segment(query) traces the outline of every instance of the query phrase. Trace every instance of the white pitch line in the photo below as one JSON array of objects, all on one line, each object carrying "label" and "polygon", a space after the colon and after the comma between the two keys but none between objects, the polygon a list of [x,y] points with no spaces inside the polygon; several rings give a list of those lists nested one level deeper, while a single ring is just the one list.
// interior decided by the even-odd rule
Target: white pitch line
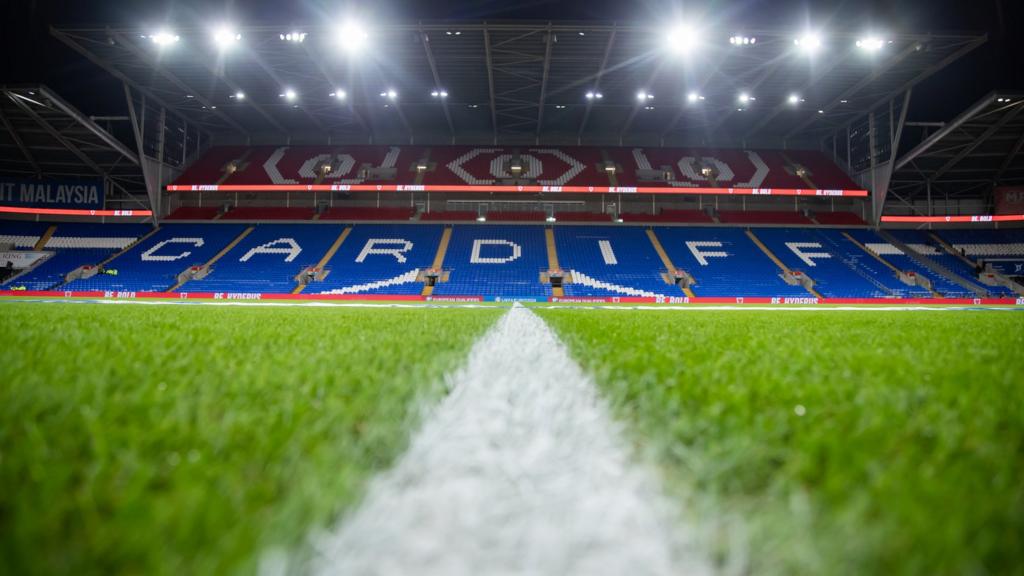
[{"label": "white pitch line", "polygon": [[676,503],[664,495],[654,470],[635,461],[620,425],[613,420],[592,381],[570,357],[549,326],[523,306],[514,306],[471,350],[466,366],[450,377],[451,394],[428,416],[407,450],[391,470],[371,481],[365,501],[332,532],[314,536],[315,556],[310,564],[313,574],[415,575],[643,575],[710,574],[709,564],[696,550],[694,535],[676,512]]}]

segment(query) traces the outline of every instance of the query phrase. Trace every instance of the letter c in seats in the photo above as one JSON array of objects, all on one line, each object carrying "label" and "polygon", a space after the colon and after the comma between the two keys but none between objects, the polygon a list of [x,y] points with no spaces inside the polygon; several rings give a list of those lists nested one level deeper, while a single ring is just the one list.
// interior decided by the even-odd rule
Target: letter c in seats
[{"label": "letter c in seats", "polygon": [[204,238],[171,238],[160,242],[144,252],[141,256],[141,261],[160,261],[167,262],[179,260],[188,257],[192,252],[187,250],[175,255],[155,255],[153,254],[168,244],[187,244],[197,248],[202,247],[205,243]]}]

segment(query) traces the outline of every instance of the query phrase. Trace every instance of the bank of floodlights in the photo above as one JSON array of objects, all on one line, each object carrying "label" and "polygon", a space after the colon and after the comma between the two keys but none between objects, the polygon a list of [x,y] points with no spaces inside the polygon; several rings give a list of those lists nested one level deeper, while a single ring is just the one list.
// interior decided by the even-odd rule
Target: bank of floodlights
[{"label": "bank of floodlights", "polygon": [[359,23],[355,21],[347,21],[339,26],[334,33],[334,40],[336,45],[343,51],[349,54],[356,54],[362,51],[368,42],[369,35],[366,29]]},{"label": "bank of floodlights", "polygon": [[823,41],[820,35],[816,33],[807,33],[800,37],[795,39],[794,40],[794,45],[801,51],[807,54],[813,54],[820,50],[823,45]]},{"label": "bank of floodlights", "polygon": [[665,40],[666,46],[669,52],[675,55],[685,55],[690,53],[696,48],[700,41],[700,36],[693,26],[686,24],[678,24],[669,29],[665,36]]},{"label": "bank of floodlights", "polygon": [[213,36],[214,43],[221,49],[227,49],[241,41],[242,35],[233,28],[226,26],[222,26],[214,31]]}]

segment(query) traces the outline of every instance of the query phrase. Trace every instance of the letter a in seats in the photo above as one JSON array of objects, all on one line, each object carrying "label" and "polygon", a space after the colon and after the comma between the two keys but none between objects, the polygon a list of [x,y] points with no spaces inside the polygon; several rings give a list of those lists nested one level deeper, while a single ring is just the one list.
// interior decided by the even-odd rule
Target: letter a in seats
[{"label": "letter a in seats", "polygon": [[[398,263],[405,263],[407,260],[404,254],[413,248],[414,244],[410,241],[404,239],[390,238],[381,239],[371,238],[366,243],[354,262],[358,263],[363,263],[368,255],[392,255]],[[401,247],[383,248],[378,248],[378,245],[384,245],[399,246]]]},{"label": "letter a in seats", "polygon": [[175,261],[189,256],[192,252],[187,250],[175,255],[155,255],[153,254],[165,246],[171,244],[187,244],[197,248],[202,247],[205,243],[203,238],[171,238],[158,243],[143,253],[141,256],[141,261],[161,261],[166,262]]},{"label": "letter a in seats", "polygon": [[[511,262],[521,257],[522,251],[521,247],[517,244],[508,240],[498,239],[476,239],[473,244],[470,262],[473,264],[502,264]],[[480,257],[481,247],[485,245],[496,246],[506,246],[512,249],[509,256],[503,257]]]},{"label": "letter a in seats", "polygon": [[[248,262],[255,254],[286,254],[288,255],[283,262],[291,262],[301,253],[302,249],[294,239],[290,238],[280,238],[256,247],[248,251],[239,261],[242,262]],[[286,246],[276,247],[282,244]]]}]

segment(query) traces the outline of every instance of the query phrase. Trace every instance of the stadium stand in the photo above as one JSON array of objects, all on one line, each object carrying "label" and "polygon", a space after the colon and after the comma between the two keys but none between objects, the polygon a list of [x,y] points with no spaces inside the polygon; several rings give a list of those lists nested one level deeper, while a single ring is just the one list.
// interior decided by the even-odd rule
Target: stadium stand
[{"label": "stadium stand", "polygon": [[622,213],[620,216],[623,222],[632,222],[655,223],[659,222],[668,223],[713,223],[714,221],[709,215],[701,211],[693,210],[668,210],[662,209],[658,214],[640,213]]},{"label": "stadium stand", "polygon": [[658,227],[655,231],[665,250],[675,265],[693,276],[696,282],[691,288],[696,296],[753,296],[776,297],[809,297],[809,293],[800,285],[790,285],[783,280],[781,271],[745,234],[742,229],[711,227],[698,228]]},{"label": "stadium stand", "polygon": [[718,212],[719,221],[726,224],[752,224],[809,225],[813,224],[809,219],[800,212],[792,211],[745,211],[723,210]]},{"label": "stadium stand", "polygon": [[450,271],[449,280],[434,287],[434,296],[481,296],[508,299],[531,299],[549,297],[551,293],[551,286],[540,282],[540,272],[547,269],[547,260],[544,227],[538,226],[462,225],[454,228],[443,269]]},{"label": "stadium stand", "polygon": [[228,224],[166,224],[156,232],[107,264],[107,268],[118,270],[117,276],[99,275],[86,279],[77,279],[64,286],[64,290],[79,291],[164,291],[176,284],[178,275],[191,266],[201,266],[238,236],[246,228],[242,225]]},{"label": "stadium stand", "polygon": [[[888,230],[887,234],[891,235],[904,243],[920,256],[940,266],[958,279],[953,281],[960,283],[962,287],[973,286],[973,294],[988,293],[999,295],[1012,295],[1013,291],[1001,286],[984,286],[978,280],[979,270],[965,262],[960,256],[948,253],[938,240],[925,231],[913,230]],[[967,286],[962,285],[966,282]]]},{"label": "stadium stand", "polygon": [[937,232],[937,236],[949,244],[955,250],[959,251],[966,257],[980,264],[990,266],[995,270],[1006,275],[1019,277],[1024,276],[1024,229],[1003,229],[997,230],[983,229],[981,230],[944,230]]},{"label": "stadium stand", "polygon": [[[53,252],[53,255],[25,273],[5,283],[31,290],[50,290],[64,284],[66,275],[82,266],[98,264],[127,246],[152,229],[150,225],[62,223],[57,225],[54,233],[42,248],[45,252]],[[50,224],[40,223],[45,228],[49,228]]]},{"label": "stadium stand", "polygon": [[0,221],[0,244],[13,244],[15,248],[24,248],[29,249],[33,248],[43,234],[47,231],[51,224],[47,223],[35,222],[13,221]]},{"label": "stadium stand", "polygon": [[255,229],[214,264],[209,274],[204,279],[190,280],[176,290],[182,292],[290,293],[297,284],[295,279],[306,267],[315,266],[343,228],[336,225],[286,225],[264,224],[255,227]]},{"label": "stadium stand", "polygon": [[424,212],[420,217],[420,221],[475,221],[479,215],[473,211],[432,211],[430,212]]},{"label": "stadium stand", "polygon": [[221,218],[222,220],[249,221],[253,222],[263,220],[311,220],[315,214],[315,208],[289,207],[253,207],[241,206],[233,208],[224,214]]},{"label": "stadium stand", "polygon": [[[552,226],[559,267],[565,272],[564,297],[681,296],[684,290],[665,282],[662,274],[673,264],[693,278],[692,295],[715,297],[808,297],[805,287],[786,283],[780,266],[814,279],[813,291],[828,298],[884,298],[1016,296],[1023,290],[1004,277],[1024,277],[1024,229],[992,230],[882,230],[826,228],[810,226],[770,226],[751,229],[764,251],[739,226],[659,227],[654,230],[670,262],[662,262],[643,227],[609,224]],[[124,291],[164,291],[176,286],[180,275],[193,266],[201,267],[222,251],[205,278],[190,280],[174,289],[183,292],[289,293],[297,288],[296,276],[306,268],[317,268],[346,227],[339,224],[259,224],[244,238],[245,224],[167,224],[105,265],[118,275],[101,274],[64,283],[69,272],[105,261],[153,230],[146,224],[101,224],[1,221],[0,243],[13,244],[19,251],[38,247],[54,255],[4,281],[3,288]],[[492,298],[542,298],[552,295],[552,288],[539,277],[549,269],[544,225],[505,226],[490,224],[455,224],[440,280],[432,289],[435,296],[480,296]],[[444,228],[435,224],[366,224],[355,224],[335,255],[325,262],[326,278],[310,282],[304,293],[379,294],[411,295],[425,293],[423,272],[432,266]],[[600,214],[565,211],[563,221],[584,223]],[[436,218],[475,217],[475,212],[429,212]],[[658,217],[687,217],[704,212],[664,211]],[[371,219],[382,214],[374,207],[354,213]],[[532,220],[543,212],[495,212],[490,216],[528,214]],[[927,279],[931,289],[915,284],[914,277]],[[479,246],[475,259],[472,248],[475,240],[488,240]],[[978,273],[986,266],[1004,276]]]},{"label": "stadium stand", "polygon": [[181,206],[172,212],[167,216],[166,220],[214,220],[221,212],[221,208],[215,207]]},{"label": "stadium stand", "polygon": [[547,217],[546,213],[541,211],[496,211],[487,213],[487,220],[497,222],[545,222]]},{"label": "stadium stand", "polygon": [[305,293],[336,294],[384,294],[405,295],[420,294],[424,284],[417,280],[420,271],[430,267],[444,227],[437,225],[387,225],[359,224],[354,227],[339,249],[325,266],[329,273],[323,281],[312,283],[305,289]]},{"label": "stadium stand", "polygon": [[[824,241],[814,229],[806,228],[760,228],[755,230],[757,236],[790,270],[802,272],[815,282],[814,288],[825,297],[852,298],[878,298],[891,297],[893,292],[880,282],[858,271],[858,263],[840,255],[832,243]],[[865,258],[871,257],[862,253]]]},{"label": "stadium stand", "polygon": [[604,223],[611,222],[611,216],[607,214],[587,212],[577,212],[568,211],[564,212],[555,212],[554,215],[557,221],[562,222],[602,222]]},{"label": "stadium stand", "polygon": [[892,264],[901,271],[910,272],[928,279],[932,285],[932,289],[943,296],[959,298],[974,297],[975,293],[961,285],[934,271],[919,261],[920,256],[907,254],[887,240],[870,230],[851,230],[847,233],[874,253]]},{"label": "stadium stand", "polygon": [[931,297],[932,293],[921,287],[903,283],[899,278],[899,270],[880,257],[862,248],[847,236],[847,231],[832,229],[814,229],[815,236],[832,255],[840,260],[855,274],[875,286],[883,297],[887,294],[899,298]]},{"label": "stadium stand", "polygon": [[[609,162],[618,168],[615,175],[618,186],[808,188],[808,180],[821,189],[859,189],[857,185],[823,153],[816,151],[727,150],[723,149],[581,147],[488,147],[442,146],[429,148],[429,161],[424,161],[428,148],[413,146],[258,146],[247,148],[231,146],[213,148],[184,172],[173,184],[185,186],[219,184],[231,185],[392,183],[426,185],[489,185],[526,180],[549,186],[610,186],[609,174],[599,167]],[[669,172],[671,181],[640,181],[636,171],[653,169]],[[380,168],[394,177],[385,181],[365,170],[366,165]],[[808,175],[806,180],[796,174],[793,161],[803,167]],[[425,172],[416,172],[412,167],[425,163],[430,167]],[[519,172],[511,172],[513,159],[518,159]],[[319,169],[330,165],[329,173]],[[703,168],[711,170],[704,176]]]},{"label": "stadium stand", "polygon": [[661,276],[664,268],[644,229],[639,227],[576,226],[554,228],[560,266],[570,274],[573,281],[562,285],[566,297],[665,296],[683,296],[681,290],[677,287],[666,283]]},{"label": "stadium stand", "polygon": [[334,207],[326,209],[320,216],[319,220],[346,221],[381,221],[408,220],[413,217],[416,209],[403,207],[393,208],[357,207],[342,208],[344,207]]},{"label": "stadium stand", "polygon": [[822,225],[851,226],[867,226],[867,224],[859,215],[848,212],[820,212],[814,214],[814,220],[818,223]]}]

